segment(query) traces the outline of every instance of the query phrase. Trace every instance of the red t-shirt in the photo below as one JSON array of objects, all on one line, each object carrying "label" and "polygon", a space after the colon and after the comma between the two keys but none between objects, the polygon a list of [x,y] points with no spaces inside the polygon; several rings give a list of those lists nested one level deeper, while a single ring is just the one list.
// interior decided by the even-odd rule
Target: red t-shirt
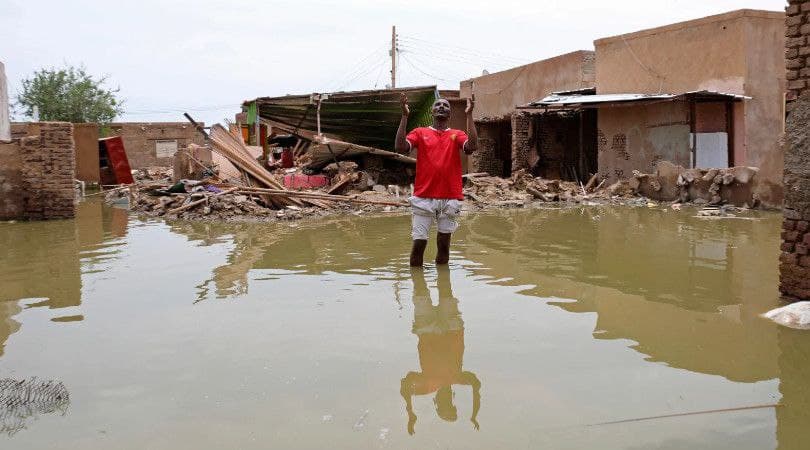
[{"label": "red t-shirt", "polygon": [[411,131],[406,138],[413,148],[417,149],[416,177],[414,195],[422,198],[463,200],[462,185],[462,170],[460,152],[468,137],[464,131],[453,129],[448,129],[440,131],[430,127],[420,127]]}]

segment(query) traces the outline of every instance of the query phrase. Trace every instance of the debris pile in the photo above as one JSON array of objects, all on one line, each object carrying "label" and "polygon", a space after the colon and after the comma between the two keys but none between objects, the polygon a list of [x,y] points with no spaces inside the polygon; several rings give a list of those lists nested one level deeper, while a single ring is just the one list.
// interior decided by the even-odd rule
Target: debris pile
[{"label": "debris pile", "polygon": [[633,178],[628,181],[628,187],[646,197],[661,201],[679,201],[683,203],[690,202],[697,204],[719,205],[728,203],[736,206],[755,207],[760,203],[755,189],[756,175],[759,169],[754,167],[735,167],[716,169],[687,169],[665,161],[658,163],[654,174],[644,174],[637,171],[633,171]]},{"label": "debris pile", "polygon": [[[246,145],[238,128],[227,129],[214,124],[208,137],[209,148],[195,147],[178,151],[174,168],[152,167],[133,171],[135,185],[122,185],[106,192],[109,203],[128,202],[131,209],[153,216],[202,220],[291,220],[342,213],[362,214],[366,212],[399,210],[408,206],[407,198],[412,194],[412,158],[319,136],[291,136],[284,145],[294,145],[285,162],[264,156],[261,148]],[[620,180],[610,185],[596,173],[586,183],[543,179],[519,169],[508,178],[493,177],[486,173],[464,174],[464,195],[470,208],[525,207],[534,203],[610,204],[649,205],[647,198],[663,201],[712,205],[730,204],[755,206],[755,202],[744,200],[752,196],[750,186],[757,169],[744,167],[724,169],[688,169],[662,161],[652,175],[635,171],[631,179]],[[400,165],[392,169],[385,163]]]},{"label": "debris pile", "polygon": [[493,177],[486,174],[474,174],[466,175],[467,185],[464,191],[465,197],[472,200],[480,207],[488,206],[503,207],[526,206],[534,201],[549,202],[571,202],[578,203],[597,200],[605,201],[615,197],[632,197],[637,194],[632,188],[622,189],[625,183],[619,182],[607,189],[603,188],[604,182],[597,184],[598,177],[594,176],[587,186],[575,182],[556,180],[550,180],[532,176],[521,169],[508,178]]},{"label": "debris pile", "polygon": [[[350,211],[357,213],[379,210],[390,211],[408,206],[401,194],[409,191],[396,185],[391,189],[381,186],[360,186],[362,172],[357,171],[358,165],[350,161],[342,161],[331,164],[324,170],[325,175],[305,175],[300,167],[270,171],[243,142],[240,135],[215,124],[211,130],[210,138],[211,150],[234,168],[221,177],[217,164],[201,167],[199,179],[182,179],[172,183],[173,172],[171,168],[152,167],[134,171],[136,184],[117,187],[106,192],[106,198],[109,203],[128,201],[130,209],[153,216],[180,217],[188,219],[239,220],[299,219]],[[301,181],[309,178],[328,181],[313,188]],[[182,152],[178,152],[180,157],[188,157]]]}]

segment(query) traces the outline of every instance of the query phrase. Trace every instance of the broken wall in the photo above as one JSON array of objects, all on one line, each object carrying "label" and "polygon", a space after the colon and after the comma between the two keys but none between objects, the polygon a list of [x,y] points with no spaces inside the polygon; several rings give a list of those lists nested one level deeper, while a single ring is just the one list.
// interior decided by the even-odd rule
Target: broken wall
[{"label": "broken wall", "polygon": [[512,165],[512,170],[528,170],[533,166],[533,162],[537,162],[531,160],[532,122],[532,117],[527,113],[514,112],[511,117],[512,139],[512,147],[511,151]]},{"label": "broken wall", "polygon": [[33,124],[37,131],[37,135],[24,137],[0,146],[0,192],[2,196],[0,203],[0,219],[30,219],[34,220],[70,218],[74,216],[76,207],[74,182],[75,174],[75,161],[72,124],[63,122],[45,122]]},{"label": "broken wall", "polygon": [[24,212],[21,170],[22,162],[20,152],[20,145],[18,140],[13,142],[5,143],[0,142],[0,219],[10,219],[22,217]]},{"label": "broken wall", "polygon": [[204,138],[190,123],[176,122],[163,122],[159,123],[114,123],[100,127],[100,137],[122,136],[131,169],[138,169],[151,166],[172,166],[174,153],[180,148],[190,144],[205,145]]},{"label": "broken wall", "polygon": [[660,161],[668,161],[684,167],[691,167],[689,111],[688,103],[681,101],[624,107],[603,108],[598,111],[597,152],[600,177],[611,183],[619,179],[631,177],[633,170],[648,173],[654,171]]},{"label": "broken wall", "polygon": [[[796,86],[806,86],[810,83],[810,71],[799,72],[792,82],[800,79],[801,83],[792,83],[792,94],[802,93],[797,99],[791,101],[788,108],[790,112],[787,117],[784,146],[785,150],[784,167],[785,205],[780,262],[780,291],[788,298],[802,300],[810,300],[810,129],[810,93],[803,87],[799,90]],[[786,49],[789,55],[795,42],[810,43],[810,0],[791,0],[787,9],[788,13],[786,23],[789,35],[792,27],[799,25],[800,36],[795,36],[788,40]],[[792,70],[791,59],[787,60],[787,71]],[[804,46],[805,52],[810,57],[810,46]],[[796,17],[800,18],[797,24]]]},{"label": "broken wall", "polygon": [[485,172],[493,176],[502,176],[504,172],[504,163],[500,156],[499,146],[501,138],[501,127],[506,125],[498,122],[490,123],[477,124],[477,130],[479,138],[477,151],[469,156],[470,172]]},{"label": "broken wall", "polygon": [[709,90],[750,96],[752,99],[735,108],[734,165],[755,166],[760,167],[760,197],[764,203],[774,206],[782,205],[781,168],[782,152],[777,143],[781,133],[783,96],[785,83],[785,73],[783,59],[785,39],[784,16],[781,12],[740,10],[595,41],[596,54],[597,94],[624,93],[681,93],[699,90]]},{"label": "broken wall", "polygon": [[74,183],[75,175],[75,160],[73,134],[73,125],[66,122],[44,122],[39,124],[39,135],[26,137],[20,140],[21,173],[23,194],[24,214],[25,218],[34,220],[74,218],[76,205]]}]

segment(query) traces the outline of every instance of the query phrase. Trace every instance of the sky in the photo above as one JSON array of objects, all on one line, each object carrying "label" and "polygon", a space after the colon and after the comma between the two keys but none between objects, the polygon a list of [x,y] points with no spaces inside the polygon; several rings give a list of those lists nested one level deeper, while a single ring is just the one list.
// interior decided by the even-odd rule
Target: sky
[{"label": "sky", "polygon": [[583,49],[593,49],[593,40],[743,8],[784,11],[786,0],[582,0],[412,1],[358,0],[327,1],[293,0],[229,2],[217,0],[141,0],[137,1],[97,0],[0,0],[0,60],[5,64],[10,97],[14,98],[20,87],[20,81],[38,69],[83,64],[91,75],[108,77],[107,87],[119,87],[126,111],[117,121],[184,121],[183,110],[208,124],[232,119],[244,100],[264,96],[384,88],[390,83],[391,26],[397,25],[399,55],[396,86],[436,85],[448,89],[457,89],[460,80]]}]

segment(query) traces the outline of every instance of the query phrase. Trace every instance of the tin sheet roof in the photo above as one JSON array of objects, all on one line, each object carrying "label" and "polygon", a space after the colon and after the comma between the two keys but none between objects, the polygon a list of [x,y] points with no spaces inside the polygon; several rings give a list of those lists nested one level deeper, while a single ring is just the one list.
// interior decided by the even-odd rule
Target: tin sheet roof
[{"label": "tin sheet roof", "polygon": [[751,97],[735,94],[702,90],[704,91],[692,91],[679,94],[662,93],[658,94],[644,94],[638,93],[581,95],[577,94],[552,94],[544,98],[522,106],[522,108],[565,107],[573,106],[594,107],[601,105],[626,103],[666,101],[678,99],[689,99],[725,101],[738,101],[750,99]]}]

